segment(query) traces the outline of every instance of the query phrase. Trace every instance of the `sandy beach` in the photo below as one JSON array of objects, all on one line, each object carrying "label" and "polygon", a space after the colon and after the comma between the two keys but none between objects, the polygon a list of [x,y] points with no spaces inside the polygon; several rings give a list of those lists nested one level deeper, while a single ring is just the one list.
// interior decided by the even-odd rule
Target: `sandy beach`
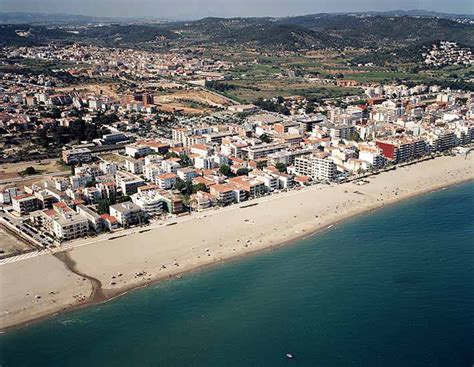
[{"label": "sandy beach", "polygon": [[443,157],[394,170],[368,178],[368,183],[361,185],[354,183],[326,186],[314,186],[291,192],[269,196],[221,209],[208,211],[177,219],[173,225],[155,225],[131,231],[80,241],[72,248],[60,254],[50,254],[0,265],[0,328],[4,329],[31,321],[61,311],[109,299],[134,288],[232,258],[282,245],[334,225],[347,218],[417,195],[465,181],[474,179],[474,159],[471,154],[467,159],[463,157]]}]

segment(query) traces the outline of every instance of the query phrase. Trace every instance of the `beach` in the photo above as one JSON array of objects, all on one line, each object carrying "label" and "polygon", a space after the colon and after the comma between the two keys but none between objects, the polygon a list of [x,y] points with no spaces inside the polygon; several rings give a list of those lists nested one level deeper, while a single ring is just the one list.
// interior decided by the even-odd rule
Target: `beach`
[{"label": "beach", "polygon": [[76,246],[61,254],[45,255],[6,264],[0,265],[0,328],[4,329],[31,321],[57,312],[107,300],[134,288],[257,251],[271,250],[300,238],[331,227],[346,219],[416,195],[443,188],[450,185],[474,179],[474,160],[471,154],[467,159],[463,157],[442,157],[372,176],[366,179],[368,183],[360,185],[353,182],[337,185],[314,186],[291,192],[269,196],[217,210],[211,210],[178,219],[165,225],[150,226],[142,229],[115,234],[76,242]]}]

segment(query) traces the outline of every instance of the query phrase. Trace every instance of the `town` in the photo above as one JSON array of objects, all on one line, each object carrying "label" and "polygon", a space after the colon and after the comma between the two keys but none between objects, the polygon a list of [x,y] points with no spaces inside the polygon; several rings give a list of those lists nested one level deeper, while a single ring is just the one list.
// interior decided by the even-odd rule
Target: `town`
[{"label": "town", "polygon": [[[310,185],[336,185],[350,180],[364,185],[364,177],[445,154],[467,154],[474,140],[473,100],[470,92],[431,85],[418,84],[413,86],[367,82],[359,85],[360,93],[337,98],[327,98],[316,104],[301,96],[276,97],[260,99],[253,104],[242,104],[205,87],[210,83],[228,79],[228,72],[237,66],[222,59],[205,57],[200,49],[181,54],[176,50],[163,54],[140,51],[73,45],[64,47],[6,48],[7,58],[64,61],[71,63],[62,70],[61,76],[47,75],[28,76],[12,73],[2,73],[0,116],[2,162],[13,167],[20,164],[24,169],[20,178],[3,173],[0,200],[2,207],[1,224],[39,250],[64,246],[65,242],[99,235],[103,232],[119,233],[130,227],[143,228],[154,222],[172,224],[175,218],[248,201],[260,197],[303,188]],[[56,167],[46,173],[33,166],[56,161]],[[191,106],[179,105],[184,101],[190,103],[189,95],[208,98],[206,102],[191,101]],[[162,92],[170,89],[181,94],[181,99],[173,99]],[[82,84],[90,82],[89,78],[96,78],[94,88],[82,89]],[[472,54],[459,52],[455,58],[468,57],[467,63],[472,63]],[[338,85],[352,87],[351,80],[337,80]],[[454,45],[443,43],[441,49]]]}]

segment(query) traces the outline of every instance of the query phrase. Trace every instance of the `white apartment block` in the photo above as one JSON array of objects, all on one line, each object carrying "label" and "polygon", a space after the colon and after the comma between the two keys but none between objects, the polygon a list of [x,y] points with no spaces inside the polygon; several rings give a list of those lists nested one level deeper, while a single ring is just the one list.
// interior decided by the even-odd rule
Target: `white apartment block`
[{"label": "white apartment block", "polygon": [[78,238],[86,237],[89,229],[89,224],[88,219],[81,215],[77,213],[70,211],[58,213],[52,220],[52,229],[55,236],[57,238],[61,241],[66,241]]},{"label": "white apartment block", "polygon": [[114,216],[117,219],[118,223],[125,227],[136,224],[140,224],[146,219],[146,215],[138,205],[131,202],[126,202],[122,203],[116,204],[109,207],[110,215]]},{"label": "white apartment block", "polygon": [[295,159],[295,170],[297,174],[302,175],[308,176],[315,180],[331,181],[335,178],[337,170],[337,166],[334,162],[327,159],[312,156],[308,157],[300,157]]},{"label": "white apartment block", "polygon": [[153,191],[148,191],[132,195],[132,201],[137,205],[145,212],[150,216],[161,214],[164,210],[164,200],[162,196],[155,190],[151,190]]},{"label": "white apartment block", "polygon": [[125,166],[126,170],[134,174],[142,174],[143,172],[144,164],[144,160],[142,159],[128,158],[125,161]]}]

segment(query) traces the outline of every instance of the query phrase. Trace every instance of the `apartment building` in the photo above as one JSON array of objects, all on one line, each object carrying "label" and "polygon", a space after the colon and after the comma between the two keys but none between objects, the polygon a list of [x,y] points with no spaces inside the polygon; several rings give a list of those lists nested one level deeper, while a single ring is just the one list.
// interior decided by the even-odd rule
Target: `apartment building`
[{"label": "apartment building", "polygon": [[226,184],[217,184],[210,187],[210,193],[217,201],[223,205],[228,205],[234,202],[235,201],[235,197],[234,190],[230,185]]},{"label": "apartment building", "polygon": [[232,185],[241,190],[244,190],[247,194],[246,196],[250,198],[258,197],[266,193],[267,189],[262,179],[245,176],[240,176],[233,178],[229,179],[229,184]]},{"label": "apartment building", "polygon": [[359,159],[369,163],[372,167],[379,169],[382,168],[385,164],[385,158],[383,157],[381,149],[377,147],[367,146],[361,146],[359,152]]},{"label": "apartment building", "polygon": [[77,205],[76,208],[77,213],[79,214],[86,219],[87,219],[89,226],[90,229],[97,233],[101,232],[103,227],[103,221],[101,217],[95,211],[84,205]]},{"label": "apartment building", "polygon": [[192,209],[196,211],[200,211],[205,210],[213,206],[214,201],[214,197],[210,194],[202,191],[199,191],[195,194],[191,195],[190,205]]},{"label": "apartment building", "polygon": [[437,133],[433,133],[428,136],[428,142],[432,148],[433,151],[437,151],[441,152],[452,148],[456,146],[457,140],[456,134],[454,132],[446,131]]},{"label": "apartment building", "polygon": [[242,151],[246,153],[249,160],[256,160],[267,157],[268,155],[288,148],[287,144],[270,143],[268,144],[262,144],[243,148]]},{"label": "apartment building", "polygon": [[157,178],[157,182],[156,182],[161,189],[170,189],[174,187],[176,185],[176,181],[178,177],[176,174],[172,173],[164,173],[166,174],[159,175]]},{"label": "apartment building", "polygon": [[196,170],[192,168],[186,167],[187,168],[182,168],[177,170],[177,175],[181,180],[186,181],[191,181],[195,176],[196,178],[197,174]]},{"label": "apartment building", "polygon": [[164,205],[163,206],[163,210],[171,214],[178,214],[184,212],[185,210],[184,204],[182,199],[180,195],[175,194],[170,191],[162,191],[161,194],[163,201]]},{"label": "apartment building", "polygon": [[17,213],[21,215],[25,215],[29,213],[39,209],[40,208],[38,199],[33,195],[27,194],[23,194],[25,195],[15,196],[12,198],[12,202],[13,210]]},{"label": "apartment building", "polygon": [[352,139],[356,131],[355,126],[351,125],[337,125],[335,126],[330,128],[330,129],[329,133],[331,138],[336,139]]},{"label": "apartment building", "polygon": [[143,223],[146,219],[146,213],[136,204],[132,202],[126,202],[122,203],[116,204],[109,207],[110,215],[114,216],[117,219],[118,223],[124,227],[128,227],[132,225],[139,224]]},{"label": "apartment building", "polygon": [[126,170],[134,174],[142,174],[144,169],[144,163],[145,163],[143,159],[130,158],[126,158],[125,161],[125,166]]},{"label": "apartment building", "polygon": [[137,188],[144,185],[144,181],[140,178],[131,174],[128,174],[124,172],[117,172],[116,177],[116,183],[118,187],[120,187],[123,195],[129,195],[133,194],[137,192]]},{"label": "apartment building", "polygon": [[99,163],[99,167],[102,172],[107,175],[112,175],[116,173],[118,169],[118,167],[116,163],[106,161],[102,161]]},{"label": "apartment building", "polygon": [[295,170],[297,174],[310,177],[314,180],[331,181],[335,179],[337,171],[337,166],[333,161],[315,156],[309,156],[307,157],[300,157],[295,159]]},{"label": "apartment building", "polygon": [[88,219],[81,215],[71,210],[57,211],[51,218],[52,223],[52,230],[56,238],[61,241],[66,241],[78,238],[82,238],[86,236],[88,232],[89,228],[89,224]]},{"label": "apartment building", "polygon": [[69,165],[71,164],[75,164],[79,163],[88,162],[92,160],[91,150],[87,148],[76,148],[78,149],[63,150],[62,153],[62,159],[64,163]]},{"label": "apartment building", "polygon": [[145,212],[150,216],[154,216],[160,214],[164,211],[164,200],[162,195],[156,190],[152,190],[148,191],[142,192],[132,195],[132,201],[137,205]]},{"label": "apartment building", "polygon": [[134,145],[127,145],[125,148],[125,154],[129,156],[129,157],[136,158],[143,157],[153,152],[153,151],[149,146],[145,145],[140,145],[136,144]]},{"label": "apartment building", "polygon": [[396,163],[406,161],[420,157],[428,153],[429,149],[428,145],[426,141],[422,139],[412,139],[405,137],[403,138],[396,138],[388,140],[380,141],[376,141],[376,145],[382,150],[383,156],[387,159],[392,161]]}]

